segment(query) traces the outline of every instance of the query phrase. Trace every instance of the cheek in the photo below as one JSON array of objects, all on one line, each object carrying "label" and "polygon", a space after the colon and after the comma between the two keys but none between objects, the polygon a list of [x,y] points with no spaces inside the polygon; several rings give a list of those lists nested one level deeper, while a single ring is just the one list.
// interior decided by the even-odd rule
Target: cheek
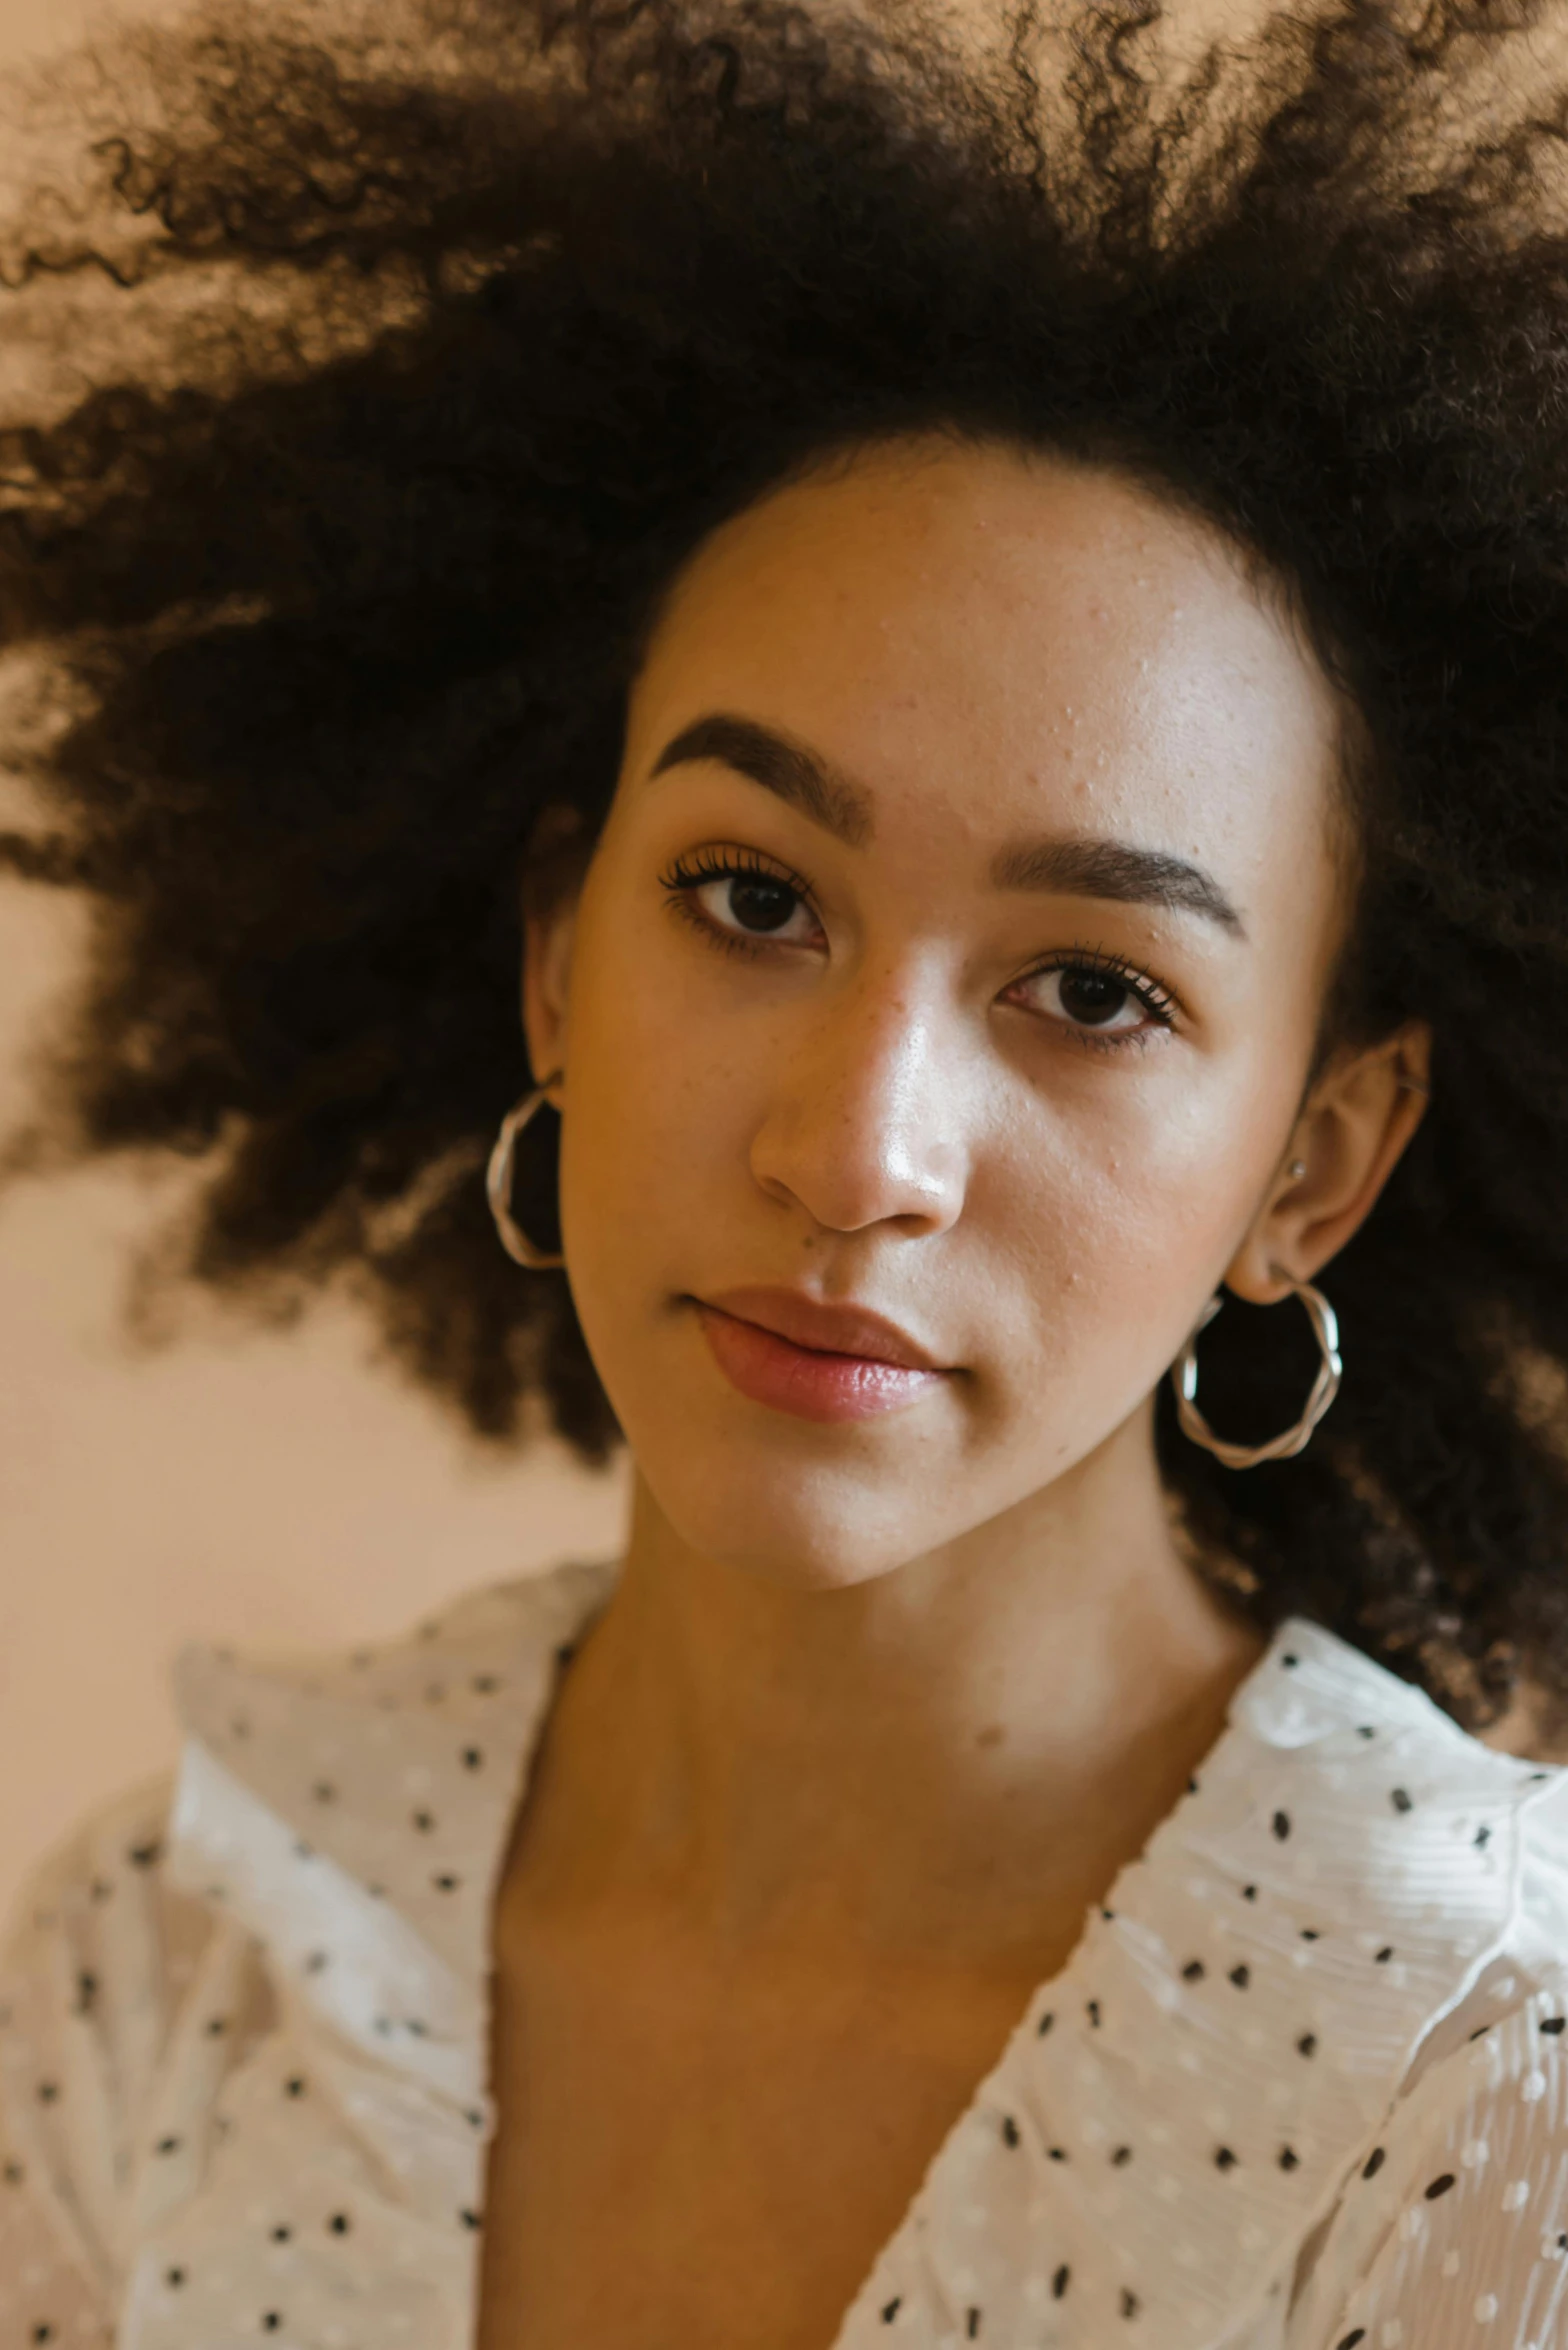
[{"label": "cheek", "polygon": [[738,989],[733,1014],[709,964],[687,950],[664,907],[611,917],[609,894],[580,917],[567,1044],[569,1105],[562,1139],[561,1210],[574,1298],[590,1353],[645,1469],[721,1548],[730,1537],[702,1517],[728,1492],[749,1524],[761,1482],[791,1540],[831,1548],[889,1509],[901,1528],[979,1520],[1083,1456],[1135,1412],[1176,1355],[1249,1224],[1266,1187],[1289,1110],[1267,1070],[1238,1055],[1158,1054],[1130,1069],[1095,1066],[1070,1053],[1026,1086],[1002,1067],[978,1088],[956,1141],[968,1175],[959,1215],[913,1250],[863,1233],[855,1261],[885,1298],[901,1295],[973,1373],[940,1415],[855,1436],[806,1434],[792,1422],[760,1430],[718,1389],[676,1297],[736,1280],[782,1277],[802,1227],[757,1188],[751,1157],[792,1042],[788,1009],[771,1025]]},{"label": "cheek", "polygon": [[1255,1089],[1094,1072],[1093,1080],[1020,1124],[977,1166],[964,1209],[972,1240],[963,1260],[976,1294],[976,1322],[997,1334],[999,1359],[1026,1374],[1019,1384],[1038,1393],[1064,1380],[1095,1414],[1113,1421],[1133,1408],[1176,1354],[1248,1228],[1269,1180],[1278,1119]]},{"label": "cheek", "polygon": [[756,1027],[716,1016],[712,975],[703,973],[669,936],[674,919],[657,905],[638,920],[591,919],[581,926],[571,994],[569,1111],[562,1137],[561,1208],[575,1284],[617,1280],[628,1303],[658,1285],[696,1278],[723,1232],[713,1221],[726,1197],[733,1217],[738,1178],[746,1178],[748,1137],[755,1127],[765,1056],[758,1053]]}]

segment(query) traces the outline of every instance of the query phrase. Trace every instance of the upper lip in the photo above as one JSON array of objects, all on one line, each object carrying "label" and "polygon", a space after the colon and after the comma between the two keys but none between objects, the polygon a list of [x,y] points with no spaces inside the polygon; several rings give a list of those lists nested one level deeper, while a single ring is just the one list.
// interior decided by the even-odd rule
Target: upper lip
[{"label": "upper lip", "polygon": [[729,1288],[700,1301],[765,1328],[803,1347],[872,1359],[911,1369],[935,1370],[947,1368],[891,1319],[862,1306],[822,1302],[796,1290],[777,1286],[749,1285]]}]

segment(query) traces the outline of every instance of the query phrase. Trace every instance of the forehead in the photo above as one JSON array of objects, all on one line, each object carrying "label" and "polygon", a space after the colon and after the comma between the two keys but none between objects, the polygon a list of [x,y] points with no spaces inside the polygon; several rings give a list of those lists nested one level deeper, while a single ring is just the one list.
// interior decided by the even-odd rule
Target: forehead
[{"label": "forehead", "polygon": [[720,527],[689,562],[667,598],[631,700],[628,764],[647,766],[671,731],[710,708],[733,709],[798,735],[866,782],[899,822],[988,836],[1044,814],[1073,829],[1129,834],[1179,852],[1224,857],[1243,892],[1256,886],[1270,851],[1323,847],[1337,727],[1333,689],[1273,598],[1260,596],[1235,549],[1216,531],[1119,475],[1008,448],[931,439],[880,445],[770,494]]}]

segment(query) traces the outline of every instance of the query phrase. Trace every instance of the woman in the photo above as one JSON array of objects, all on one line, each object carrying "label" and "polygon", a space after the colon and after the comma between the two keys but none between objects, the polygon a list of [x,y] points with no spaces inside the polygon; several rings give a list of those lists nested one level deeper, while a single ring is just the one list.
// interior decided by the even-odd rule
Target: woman
[{"label": "woman", "polygon": [[15,1920],[4,2033],[3,2343],[687,2350],[1140,2343],[1162,2350],[1441,2350],[1568,2341],[1568,1773],[1483,1736],[1534,1686],[1549,1742],[1568,1712],[1565,1476],[1568,812],[1558,775],[1568,628],[1568,243],[1550,221],[1551,106],[1503,79],[1539,11],[1358,0],[1172,77],[1144,11],[1008,21],[998,50],[773,7],[472,4],[314,42],[272,19],[129,44],[101,83],[102,220],[22,236],[33,289],[99,259],[153,304],[148,358],[8,439],[3,598],[8,643],[49,657],[29,757],[60,825],[5,844],[14,869],[92,890],[100,916],[76,1025],[15,1167],[149,1144],[213,1154],[185,1270],[264,1311],[348,1276],[409,1371],[503,1446],[534,1391],[587,1458],[629,1444],[634,1496],[623,1556],[482,1593],[388,1650],[291,1663],[186,1652],[178,1778],[126,1796],[44,1864]]}]

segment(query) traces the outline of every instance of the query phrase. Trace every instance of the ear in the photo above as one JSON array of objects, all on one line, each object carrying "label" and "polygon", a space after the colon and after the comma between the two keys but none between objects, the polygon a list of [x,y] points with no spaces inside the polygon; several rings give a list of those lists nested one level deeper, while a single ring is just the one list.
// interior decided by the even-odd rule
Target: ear
[{"label": "ear", "polygon": [[525,855],[522,888],[523,964],[521,980],[521,1012],[529,1061],[538,1082],[551,1081],[552,1097],[557,1089],[553,1081],[565,1065],[571,962],[577,904],[587,860],[582,819],[573,807],[548,807],[534,826]]},{"label": "ear", "polygon": [[1290,1280],[1309,1281],[1348,1241],[1366,1219],[1426,1110],[1432,1035],[1426,1023],[1412,1021],[1377,1045],[1336,1054],[1308,1094],[1264,1204],[1226,1273],[1226,1284],[1240,1297],[1258,1304],[1274,1303],[1289,1294]]}]

